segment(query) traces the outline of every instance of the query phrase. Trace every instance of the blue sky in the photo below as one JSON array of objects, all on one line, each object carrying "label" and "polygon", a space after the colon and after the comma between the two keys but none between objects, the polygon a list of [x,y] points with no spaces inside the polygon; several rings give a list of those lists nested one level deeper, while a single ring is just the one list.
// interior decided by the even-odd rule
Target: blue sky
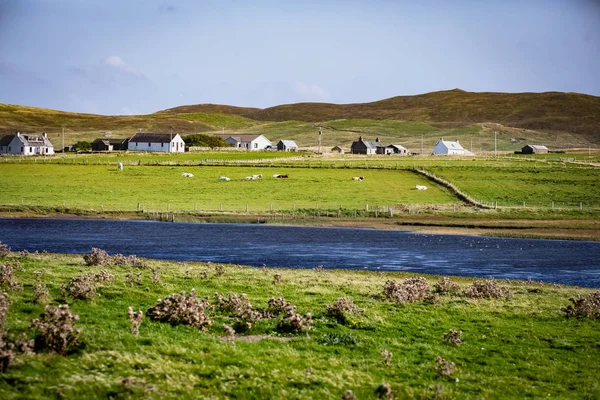
[{"label": "blue sky", "polygon": [[141,114],[185,104],[212,103],[259,107],[306,101],[345,103],[374,101],[389,97],[458,88],[470,91],[524,92],[569,91],[600,96],[600,0],[409,1],[375,0],[217,0],[213,1],[137,0],[0,0],[0,103],[22,104],[71,111],[110,114]]}]

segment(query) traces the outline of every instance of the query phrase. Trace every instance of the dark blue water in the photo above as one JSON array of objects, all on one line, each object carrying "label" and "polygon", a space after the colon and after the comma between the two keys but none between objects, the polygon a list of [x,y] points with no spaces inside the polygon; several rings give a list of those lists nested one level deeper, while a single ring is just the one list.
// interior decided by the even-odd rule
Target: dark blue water
[{"label": "dark blue water", "polygon": [[0,219],[0,241],[12,247],[13,251],[29,250],[62,253],[89,253],[92,247],[102,248],[111,254],[119,253],[157,259],[184,261],[208,261],[258,266],[301,268],[313,268],[321,264],[327,268],[401,270],[431,274],[542,280],[550,282],[600,288],[600,242],[494,238],[460,235],[431,235],[397,231],[339,228],[322,228],[224,224],[165,223],[150,221],[77,220],[71,219]]}]

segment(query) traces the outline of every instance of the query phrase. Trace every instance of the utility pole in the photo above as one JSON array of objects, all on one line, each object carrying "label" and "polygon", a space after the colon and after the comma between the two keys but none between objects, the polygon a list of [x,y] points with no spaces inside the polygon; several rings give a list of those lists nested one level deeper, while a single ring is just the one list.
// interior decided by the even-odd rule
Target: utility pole
[{"label": "utility pole", "polygon": [[170,137],[169,148],[169,152],[172,152],[172,147],[171,149],[172,144],[173,134],[173,129],[171,125],[170,128]]},{"label": "utility pole", "polygon": [[494,131],[494,157],[497,158],[497,131]]},{"label": "utility pole", "polygon": [[64,138],[65,134],[64,127],[62,129],[62,153],[66,152],[65,151],[65,145],[64,141],[65,142]]},{"label": "utility pole", "polygon": [[423,155],[424,149],[423,139],[423,135],[421,135],[421,155]]},{"label": "utility pole", "polygon": [[319,127],[318,145],[318,154],[321,154],[321,147],[322,131],[322,127]]}]

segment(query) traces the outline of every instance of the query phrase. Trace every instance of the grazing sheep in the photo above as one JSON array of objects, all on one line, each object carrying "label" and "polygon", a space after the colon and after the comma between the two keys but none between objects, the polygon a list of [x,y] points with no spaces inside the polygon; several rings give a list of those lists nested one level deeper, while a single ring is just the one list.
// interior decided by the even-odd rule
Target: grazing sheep
[{"label": "grazing sheep", "polygon": [[426,190],[428,189],[427,186],[421,185],[416,185],[416,189],[419,190]]},{"label": "grazing sheep", "polygon": [[355,181],[360,181],[364,180],[364,177],[353,177],[352,180]]},{"label": "grazing sheep", "polygon": [[281,174],[276,177],[278,178],[285,179],[289,177],[288,174]]},{"label": "grazing sheep", "polygon": [[186,177],[193,177],[195,176],[191,173],[183,172],[181,175],[181,176]]},{"label": "grazing sheep", "polygon": [[123,171],[123,163],[120,161],[118,161],[118,171]]},{"label": "grazing sheep", "polygon": [[219,179],[222,181],[230,181],[230,178],[229,177],[221,176]]},{"label": "grazing sheep", "polygon": [[280,174],[273,174],[272,177],[275,178],[279,178],[280,176]]}]

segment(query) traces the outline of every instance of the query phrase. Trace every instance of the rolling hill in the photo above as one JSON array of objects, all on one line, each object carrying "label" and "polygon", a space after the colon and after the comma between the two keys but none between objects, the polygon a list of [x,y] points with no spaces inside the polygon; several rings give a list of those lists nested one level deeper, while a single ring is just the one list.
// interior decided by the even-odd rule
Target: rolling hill
[{"label": "rolling hill", "polygon": [[46,131],[55,140],[64,126],[67,133],[67,142],[92,139],[109,130],[116,137],[125,137],[140,129],[147,131],[165,131],[171,128],[182,134],[204,132],[263,133],[273,140],[284,138],[296,140],[301,147],[314,145],[316,126],[323,126],[327,131],[323,144],[346,144],[358,135],[377,136],[387,141],[405,142],[412,146],[418,146],[422,137],[429,142],[441,136],[470,140],[472,147],[488,150],[492,144],[489,137],[492,131],[498,132],[501,146],[507,150],[515,149],[526,142],[537,142],[559,147],[600,147],[600,97],[573,93],[554,92],[538,93],[473,93],[456,89],[413,96],[400,96],[369,103],[343,104],[317,103],[301,103],[281,105],[264,109],[211,104],[186,105],[160,111],[153,114],[133,116],[107,116],[66,112],[23,106],[0,104],[0,132],[6,133],[16,130],[32,132]]}]

